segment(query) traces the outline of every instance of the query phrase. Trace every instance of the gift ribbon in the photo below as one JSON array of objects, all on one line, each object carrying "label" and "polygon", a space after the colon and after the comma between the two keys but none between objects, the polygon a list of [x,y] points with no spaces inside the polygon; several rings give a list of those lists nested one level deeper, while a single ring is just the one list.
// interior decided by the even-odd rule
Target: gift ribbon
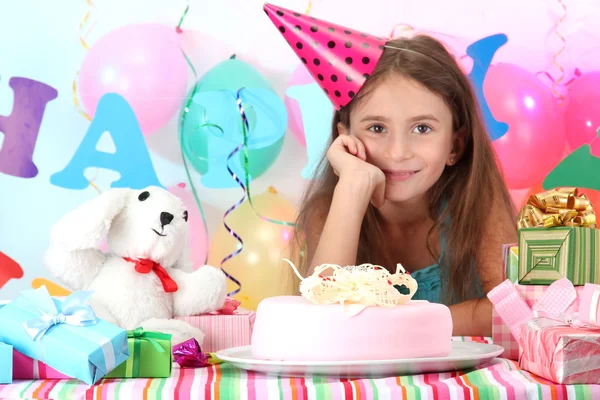
[{"label": "gift ribbon", "polygon": [[91,291],[81,291],[75,292],[68,296],[63,303],[55,303],[44,286],[44,290],[37,290],[24,292],[23,294],[34,308],[40,313],[39,317],[27,321],[23,323],[24,328],[29,336],[35,341],[39,340],[47,333],[49,329],[56,325],[65,324],[78,327],[82,327],[92,325],[98,322],[97,318],[92,308],[88,303],[88,299],[92,293]]},{"label": "gift ribbon", "polygon": [[589,320],[591,324],[598,325],[597,320],[598,307],[599,305],[598,303],[600,299],[600,285],[596,285],[595,289],[592,295],[589,316]]},{"label": "gift ribbon", "polygon": [[232,315],[237,309],[241,303],[240,302],[240,301],[231,297],[226,297],[223,307],[219,310],[215,311],[214,314],[225,315]]},{"label": "gift ribbon", "polygon": [[133,330],[127,331],[127,335],[128,339],[133,337],[134,341],[133,353],[131,356],[132,362],[127,365],[127,372],[126,376],[136,378],[140,376],[141,350],[141,344],[144,340],[152,344],[156,351],[160,353],[166,352],[157,340],[170,340],[172,335],[159,332],[144,331],[142,327],[139,327]]},{"label": "gift ribbon", "polygon": [[576,325],[577,323],[574,318],[565,314],[570,305],[574,302],[577,297],[577,293],[572,283],[566,278],[562,278],[550,284],[541,298],[534,304],[533,309],[529,307],[518,291],[515,286],[510,280],[506,280],[489,292],[487,296],[490,300],[495,309],[509,329],[516,340],[520,343],[520,326],[535,318],[543,317],[559,321],[565,324]]},{"label": "gift ribbon", "polygon": [[584,194],[578,195],[578,188],[560,188],[532,195],[529,199],[527,204],[523,206],[518,217],[517,224],[517,228],[536,227],[541,227],[548,228],[556,226],[574,226],[596,228],[596,218],[595,213],[591,204]]}]

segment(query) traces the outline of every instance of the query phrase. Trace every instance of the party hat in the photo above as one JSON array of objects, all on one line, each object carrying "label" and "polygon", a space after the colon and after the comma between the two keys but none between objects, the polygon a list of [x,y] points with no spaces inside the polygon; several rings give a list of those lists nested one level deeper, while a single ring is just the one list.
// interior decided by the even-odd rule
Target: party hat
[{"label": "party hat", "polygon": [[279,30],[314,78],[338,110],[350,102],[363,85],[366,79],[373,71],[383,51],[386,39],[361,32],[270,4],[265,2],[264,11]]}]

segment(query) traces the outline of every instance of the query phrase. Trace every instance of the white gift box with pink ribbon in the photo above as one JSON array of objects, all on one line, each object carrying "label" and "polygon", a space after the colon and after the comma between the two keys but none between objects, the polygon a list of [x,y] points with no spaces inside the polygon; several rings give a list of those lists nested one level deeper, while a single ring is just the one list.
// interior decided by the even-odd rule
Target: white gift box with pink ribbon
[{"label": "white gift box with pink ribbon", "polygon": [[598,313],[600,294],[600,285],[587,284],[581,292],[578,307],[573,307],[578,298],[578,292],[568,279],[563,278],[548,286],[541,298],[531,308],[525,301],[513,283],[507,280],[488,293],[488,297],[499,315],[519,344],[519,363],[522,368],[551,381],[562,384],[600,384],[600,327],[594,323],[599,320]]}]

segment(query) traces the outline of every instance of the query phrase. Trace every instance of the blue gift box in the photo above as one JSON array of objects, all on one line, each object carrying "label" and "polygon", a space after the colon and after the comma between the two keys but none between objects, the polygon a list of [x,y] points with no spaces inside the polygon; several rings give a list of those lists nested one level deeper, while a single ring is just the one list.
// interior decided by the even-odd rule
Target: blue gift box
[{"label": "blue gift box", "polygon": [[12,383],[12,379],[13,371],[12,372],[13,364],[13,347],[10,345],[4,343],[0,343],[0,384],[7,384]]},{"label": "blue gift box", "polygon": [[92,292],[82,291],[72,293],[63,301],[50,297],[45,285],[35,290],[23,291],[18,298],[0,308],[0,341],[11,344],[14,349],[27,356],[43,362],[61,373],[79,379],[91,386],[129,357],[127,334],[125,330],[96,317],[87,300]]}]

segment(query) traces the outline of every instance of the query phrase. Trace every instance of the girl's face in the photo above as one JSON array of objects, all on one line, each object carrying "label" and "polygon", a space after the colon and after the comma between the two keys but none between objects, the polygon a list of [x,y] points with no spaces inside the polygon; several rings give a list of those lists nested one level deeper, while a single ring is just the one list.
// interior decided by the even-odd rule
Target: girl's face
[{"label": "girl's face", "polygon": [[340,134],[353,134],[364,143],[367,155],[367,161],[381,169],[386,175],[386,200],[393,202],[402,202],[422,198],[440,177],[446,166],[456,163],[457,155],[454,151],[456,135],[452,132],[452,113],[442,98],[411,79],[395,74],[383,80],[352,112],[350,119],[350,132],[341,124],[337,127]]}]

